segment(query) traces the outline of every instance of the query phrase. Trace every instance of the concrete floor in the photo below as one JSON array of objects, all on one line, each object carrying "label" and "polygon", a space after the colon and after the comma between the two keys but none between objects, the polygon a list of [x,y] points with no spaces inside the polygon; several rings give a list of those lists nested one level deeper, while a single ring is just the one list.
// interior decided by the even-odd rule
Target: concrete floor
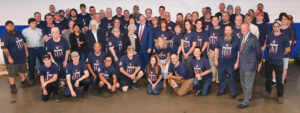
[{"label": "concrete floor", "polygon": [[238,99],[232,100],[227,92],[225,96],[216,97],[216,87],[214,84],[208,96],[203,97],[201,96],[197,97],[192,94],[182,97],[176,96],[170,88],[164,89],[159,96],[146,95],[146,87],[142,84],[146,81],[140,81],[141,90],[131,90],[127,93],[122,93],[119,91],[111,97],[98,97],[96,92],[90,88],[88,99],[83,99],[79,97],[75,98],[64,98],[59,102],[55,102],[52,97],[48,102],[43,102],[41,99],[41,93],[38,83],[33,87],[23,88],[25,89],[20,88],[19,81],[17,85],[18,89],[18,94],[14,95],[10,93],[7,80],[7,76],[0,77],[0,90],[1,94],[0,99],[0,113],[238,113],[299,113],[300,109],[300,79],[299,75],[300,71],[300,66],[295,64],[289,64],[288,81],[286,85],[285,84],[284,104],[279,105],[271,98],[263,98],[261,94],[264,85],[263,78],[259,77],[255,86],[255,91],[249,108],[240,110],[235,107],[240,103],[237,100],[242,97],[241,89],[239,92]]}]

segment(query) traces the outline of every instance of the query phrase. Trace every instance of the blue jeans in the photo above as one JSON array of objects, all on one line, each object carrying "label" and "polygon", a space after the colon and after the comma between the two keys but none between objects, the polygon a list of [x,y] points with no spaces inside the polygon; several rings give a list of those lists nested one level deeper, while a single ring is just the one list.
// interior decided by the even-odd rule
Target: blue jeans
[{"label": "blue jeans", "polygon": [[36,64],[36,60],[38,57],[40,64],[43,64],[42,59],[42,57],[45,53],[46,55],[46,52],[44,48],[42,47],[38,48],[28,48],[29,57],[28,57],[29,73],[30,80],[34,80],[35,70]]},{"label": "blue jeans", "polygon": [[207,75],[203,77],[202,76],[202,80],[198,80],[197,78],[194,79],[194,83],[193,84],[195,88],[201,90],[201,95],[204,96],[208,94],[212,80],[212,75],[210,74],[208,75]]},{"label": "blue jeans", "polygon": [[219,88],[218,93],[223,93],[225,92],[226,84],[227,79],[228,79],[229,91],[231,96],[236,96],[237,94],[236,76],[236,71],[233,69],[229,69],[218,67],[219,84]]},{"label": "blue jeans", "polygon": [[85,58],[86,60],[85,55],[86,57],[85,53],[81,53],[83,54],[80,54],[80,62],[85,62]]},{"label": "blue jeans", "polygon": [[149,61],[149,54],[147,52],[143,53],[144,52],[140,52],[138,53],[139,61],[141,66],[141,70],[145,70],[145,68]]},{"label": "blue jeans", "polygon": [[[152,88],[152,87],[150,83],[148,81],[147,86],[147,93],[149,94],[158,95],[159,94],[162,87],[162,78],[161,80],[155,87],[153,91]],[[154,81],[153,84],[155,83]]]},{"label": "blue jeans", "polygon": [[[88,92],[88,90],[90,83],[90,79],[88,78],[85,79],[79,82],[79,87],[83,86],[84,87],[83,90],[84,92]],[[66,85],[64,92],[64,96],[69,97],[71,96],[71,92],[68,85]],[[73,90],[75,91],[76,90],[75,83],[72,83]]]}]

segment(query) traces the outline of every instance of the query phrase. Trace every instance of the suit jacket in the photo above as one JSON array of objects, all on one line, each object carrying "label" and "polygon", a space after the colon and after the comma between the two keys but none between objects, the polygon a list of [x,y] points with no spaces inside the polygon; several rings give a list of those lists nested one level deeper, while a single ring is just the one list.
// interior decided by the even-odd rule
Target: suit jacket
[{"label": "suit jacket", "polygon": [[[259,42],[255,35],[251,33],[248,36],[248,37],[245,42],[244,46],[242,50],[240,50],[239,65],[239,69],[243,71],[256,71],[258,65],[262,58],[262,53]],[[244,38],[243,36],[240,41],[242,47],[242,42]]]},{"label": "suit jacket", "polygon": [[86,44],[85,37],[83,33],[80,33],[79,38],[80,36],[79,40],[80,38],[80,42],[83,41],[85,43],[80,46],[82,47],[78,47],[78,45],[75,33],[74,32],[69,35],[69,39],[71,47],[71,52],[76,51],[77,51],[81,54],[86,52]]},{"label": "suit jacket", "polygon": [[[122,39],[122,47],[121,54],[123,55],[127,54],[126,49],[127,51],[127,47],[130,45],[133,45],[130,40],[128,34],[125,34]],[[138,38],[136,38],[135,41],[135,51],[138,53],[140,49],[140,43]]]},{"label": "suit jacket", "polygon": [[[85,35],[87,48],[88,51],[93,51],[93,47],[94,43],[96,43],[95,37],[94,36],[91,30],[87,30],[89,31],[86,31]],[[106,52],[107,41],[106,40],[105,35],[106,35],[104,31],[103,30],[99,28],[97,31],[97,37],[98,41],[101,45],[102,47],[102,51]]]},{"label": "suit jacket", "polygon": [[[144,27],[142,34],[141,42],[140,45],[141,45],[140,48],[140,52],[144,53],[148,53],[147,52],[148,49],[152,49],[153,41],[153,36],[152,27],[148,25],[145,24]],[[139,34],[139,30],[140,24],[138,24],[137,27],[136,34]]]}]

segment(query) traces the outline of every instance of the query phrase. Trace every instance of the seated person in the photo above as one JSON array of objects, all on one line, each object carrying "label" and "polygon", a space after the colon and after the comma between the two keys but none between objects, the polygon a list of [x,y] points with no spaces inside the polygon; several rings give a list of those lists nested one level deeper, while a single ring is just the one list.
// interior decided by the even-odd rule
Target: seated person
[{"label": "seated person", "polygon": [[138,83],[136,82],[142,78],[144,74],[140,69],[141,68],[139,62],[138,56],[134,55],[134,47],[130,45],[127,49],[127,55],[122,56],[119,63],[120,71],[121,72],[120,77],[120,84],[123,92],[127,92],[127,91],[129,87],[130,86],[135,89],[139,89],[136,83]]},{"label": "seated person", "polygon": [[162,87],[162,73],[159,65],[158,64],[158,60],[156,56],[154,55],[153,54],[150,58],[150,60],[146,68],[147,81],[148,81],[147,86],[147,92],[149,95],[154,94],[152,95],[157,95],[159,94]]},{"label": "seated person", "polygon": [[111,56],[107,55],[104,60],[104,64],[100,65],[100,72],[98,72],[98,76],[99,75],[97,79],[96,80],[98,84],[99,88],[99,96],[103,96],[103,89],[105,88],[104,86],[106,85],[108,90],[113,93],[114,92],[117,90],[115,89],[120,87],[120,85],[117,81],[117,77],[115,69],[112,65],[113,60]]},{"label": "seated person", "polygon": [[186,66],[182,64],[179,60],[179,58],[177,54],[173,53],[171,56],[171,61],[169,69],[169,73],[167,77],[169,85],[173,88],[175,92],[178,96],[182,96],[186,94],[193,89],[193,84],[194,78],[192,74],[188,70]]},{"label": "seated person", "polygon": [[43,63],[44,63],[39,69],[39,73],[38,73],[40,77],[42,92],[42,100],[47,102],[52,92],[54,93],[54,95],[55,101],[59,101],[58,88],[57,75],[58,77],[58,66],[55,64],[51,62],[51,58],[49,54],[45,54],[43,57]]},{"label": "seated person", "polygon": [[65,87],[64,94],[67,97],[71,97],[69,96],[76,97],[77,95],[76,91],[75,93],[76,88],[81,87],[79,86],[84,86],[83,90],[83,94],[82,96],[83,98],[87,98],[89,85],[90,85],[89,73],[84,62],[81,62],[79,61],[80,57],[78,52],[75,51],[71,53],[71,56],[72,62],[71,62],[67,65],[66,72],[67,76],[66,77],[67,83],[67,87]]}]

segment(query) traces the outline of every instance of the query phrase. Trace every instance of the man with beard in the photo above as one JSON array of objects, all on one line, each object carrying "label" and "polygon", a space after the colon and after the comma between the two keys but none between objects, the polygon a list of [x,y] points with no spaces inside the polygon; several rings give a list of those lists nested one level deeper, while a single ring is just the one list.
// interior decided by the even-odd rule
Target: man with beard
[{"label": "man with beard", "polygon": [[138,24],[139,18],[142,14],[140,14],[139,10],[139,6],[138,5],[134,5],[133,8],[133,12],[130,16],[130,17],[135,18],[135,19]]},{"label": "man with beard", "polygon": [[28,57],[28,53],[27,44],[25,39],[21,32],[17,31],[15,31],[15,27],[13,22],[9,20],[5,23],[5,27],[7,31],[3,36],[2,38],[1,47],[3,51],[4,55],[5,62],[6,64],[6,68],[8,72],[9,77],[8,78],[11,90],[11,93],[16,94],[17,92],[16,86],[15,83],[15,77],[17,77],[19,75],[21,79],[21,87],[28,86],[29,84],[25,77],[25,74],[27,70],[26,63],[26,57]]},{"label": "man with beard", "polygon": [[217,96],[221,96],[221,95],[225,94],[226,82],[228,78],[228,80],[230,94],[233,99],[235,99],[237,95],[236,75],[236,71],[234,71],[238,68],[239,56],[240,45],[239,40],[237,37],[233,37],[233,29],[230,25],[226,25],[224,34],[225,34],[224,38],[222,38],[217,42],[215,50],[215,64],[218,69],[219,82],[220,82],[218,91]]}]

